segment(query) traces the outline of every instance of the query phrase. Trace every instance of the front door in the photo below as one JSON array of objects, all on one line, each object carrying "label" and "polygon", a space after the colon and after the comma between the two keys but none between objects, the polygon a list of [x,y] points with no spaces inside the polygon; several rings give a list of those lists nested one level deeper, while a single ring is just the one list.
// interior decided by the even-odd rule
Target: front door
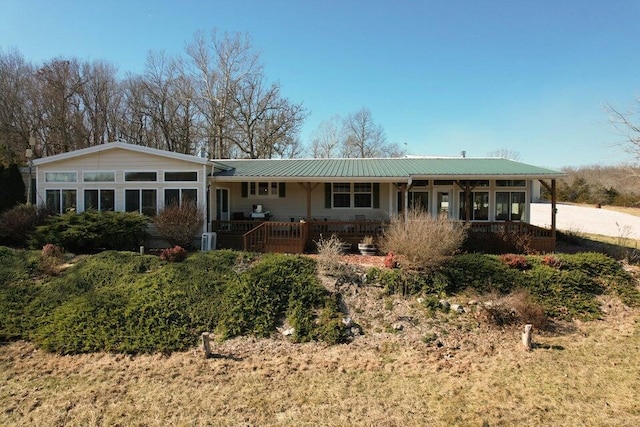
[{"label": "front door", "polygon": [[219,220],[226,221],[230,220],[229,205],[229,190],[225,188],[216,188],[216,219]]}]

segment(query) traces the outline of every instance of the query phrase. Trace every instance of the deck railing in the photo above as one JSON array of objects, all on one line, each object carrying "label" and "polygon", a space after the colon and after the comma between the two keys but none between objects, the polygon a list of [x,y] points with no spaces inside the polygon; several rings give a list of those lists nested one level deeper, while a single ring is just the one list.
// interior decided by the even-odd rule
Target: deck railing
[{"label": "deck railing", "polygon": [[303,253],[305,249],[307,241],[309,225],[303,222],[281,222],[270,221],[260,223],[259,225],[243,235],[243,242],[244,250],[250,251],[265,252],[298,253]]},{"label": "deck railing", "polygon": [[[334,234],[341,240],[348,243],[357,244],[364,236],[371,236],[375,238],[381,236],[387,221],[326,221],[290,222],[237,220],[239,221],[212,221],[212,231],[218,232],[218,238],[219,246],[261,252],[274,252],[301,253],[305,251],[313,251],[315,247],[314,243],[322,237],[327,238]],[[541,252],[551,252],[555,250],[555,240],[551,230],[538,227],[522,222],[481,222],[471,223],[469,231],[481,239],[486,235],[486,244],[491,245],[496,242],[488,236],[494,236],[498,235],[527,236],[531,248]]]}]

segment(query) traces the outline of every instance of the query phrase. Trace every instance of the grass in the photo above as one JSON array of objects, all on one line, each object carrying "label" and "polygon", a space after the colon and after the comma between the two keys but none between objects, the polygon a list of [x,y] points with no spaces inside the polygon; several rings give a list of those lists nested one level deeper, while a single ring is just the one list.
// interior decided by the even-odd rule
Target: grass
[{"label": "grass", "polygon": [[517,331],[496,334],[492,331],[474,330],[461,345],[443,347],[405,345],[400,336],[386,335],[384,341],[365,339],[360,343],[347,346],[326,346],[312,343],[295,345],[282,341],[264,341],[262,348],[246,338],[236,341],[231,353],[222,345],[216,349],[225,357],[206,359],[193,352],[176,353],[170,356],[144,355],[134,357],[109,354],[67,356],[63,358],[37,351],[30,344],[19,342],[0,348],[0,425],[54,425],[77,426],[117,425],[273,425],[290,426],[319,425],[332,426],[355,425],[478,425],[631,426],[640,424],[640,412],[636,399],[640,389],[637,379],[640,339],[639,317],[636,311],[605,322],[581,324],[570,334],[551,336],[533,336],[537,347],[529,353],[519,349]]},{"label": "grass", "polygon": [[[469,310],[463,314],[434,309],[416,296],[391,295],[374,286],[341,285],[339,302],[349,309],[354,322],[364,328],[364,333],[346,346],[315,342],[297,344],[276,335],[270,338],[240,337],[212,344],[215,357],[206,360],[197,348],[165,354],[119,354],[103,352],[61,356],[48,353],[23,340],[0,345],[0,425],[128,426],[257,425],[263,426],[424,425],[639,426],[640,412],[636,399],[640,392],[637,369],[640,364],[640,306],[623,306],[618,296],[637,297],[637,281],[634,287],[592,296],[600,311],[598,321],[555,321],[552,331],[534,333],[534,350],[527,352],[520,345],[521,326],[498,327],[482,321],[469,299],[478,299],[476,294],[449,296]],[[138,258],[142,264],[121,262],[117,275],[126,283],[142,272],[150,277],[165,270],[150,258]],[[599,278],[616,273],[615,262],[586,254],[561,260],[599,270]],[[218,270],[223,262],[210,260],[209,256],[191,257],[183,264],[170,265],[163,278],[197,266],[197,271]],[[100,264],[81,276],[84,281],[102,279]],[[30,281],[29,275],[6,277],[7,281]],[[229,254],[228,262],[238,269],[237,255]],[[7,256],[5,261],[33,263]],[[65,275],[59,276],[54,283],[62,286]],[[277,263],[263,266],[271,270],[281,265]],[[325,285],[336,286],[334,276]],[[403,324],[401,330],[392,327],[397,323]]]}]

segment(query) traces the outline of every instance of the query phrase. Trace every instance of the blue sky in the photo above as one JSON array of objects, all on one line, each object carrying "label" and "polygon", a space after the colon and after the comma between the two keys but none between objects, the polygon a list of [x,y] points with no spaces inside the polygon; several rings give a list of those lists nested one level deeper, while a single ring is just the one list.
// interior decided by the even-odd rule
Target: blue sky
[{"label": "blue sky", "polygon": [[0,0],[0,49],[15,48],[35,64],[60,56],[110,61],[122,72],[141,73],[149,50],[181,55],[197,29],[249,33],[264,62],[268,78],[281,84],[283,95],[295,102],[301,102],[311,111],[300,138],[306,144],[319,123],[336,114],[343,116],[367,106],[376,122],[384,127],[389,141],[407,145],[409,155],[457,155],[464,149],[469,157],[484,156],[490,151],[505,148],[518,152],[523,162],[552,167],[617,164],[632,159],[614,144],[623,140],[611,127],[604,105],[610,104],[624,110],[633,106],[640,90],[640,1],[501,1],[315,0],[175,1],[62,1]]}]

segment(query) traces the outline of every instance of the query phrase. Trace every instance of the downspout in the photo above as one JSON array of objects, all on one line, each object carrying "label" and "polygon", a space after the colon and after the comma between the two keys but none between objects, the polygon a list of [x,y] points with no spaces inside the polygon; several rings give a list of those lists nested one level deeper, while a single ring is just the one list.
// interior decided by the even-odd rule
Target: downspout
[{"label": "downspout", "polygon": [[203,229],[203,233],[209,231],[209,222],[208,220],[210,211],[209,208],[210,203],[207,195],[208,182],[207,167],[206,163],[203,167],[203,172],[204,176],[203,183],[203,198],[205,201],[205,208],[203,213],[204,219]]}]

